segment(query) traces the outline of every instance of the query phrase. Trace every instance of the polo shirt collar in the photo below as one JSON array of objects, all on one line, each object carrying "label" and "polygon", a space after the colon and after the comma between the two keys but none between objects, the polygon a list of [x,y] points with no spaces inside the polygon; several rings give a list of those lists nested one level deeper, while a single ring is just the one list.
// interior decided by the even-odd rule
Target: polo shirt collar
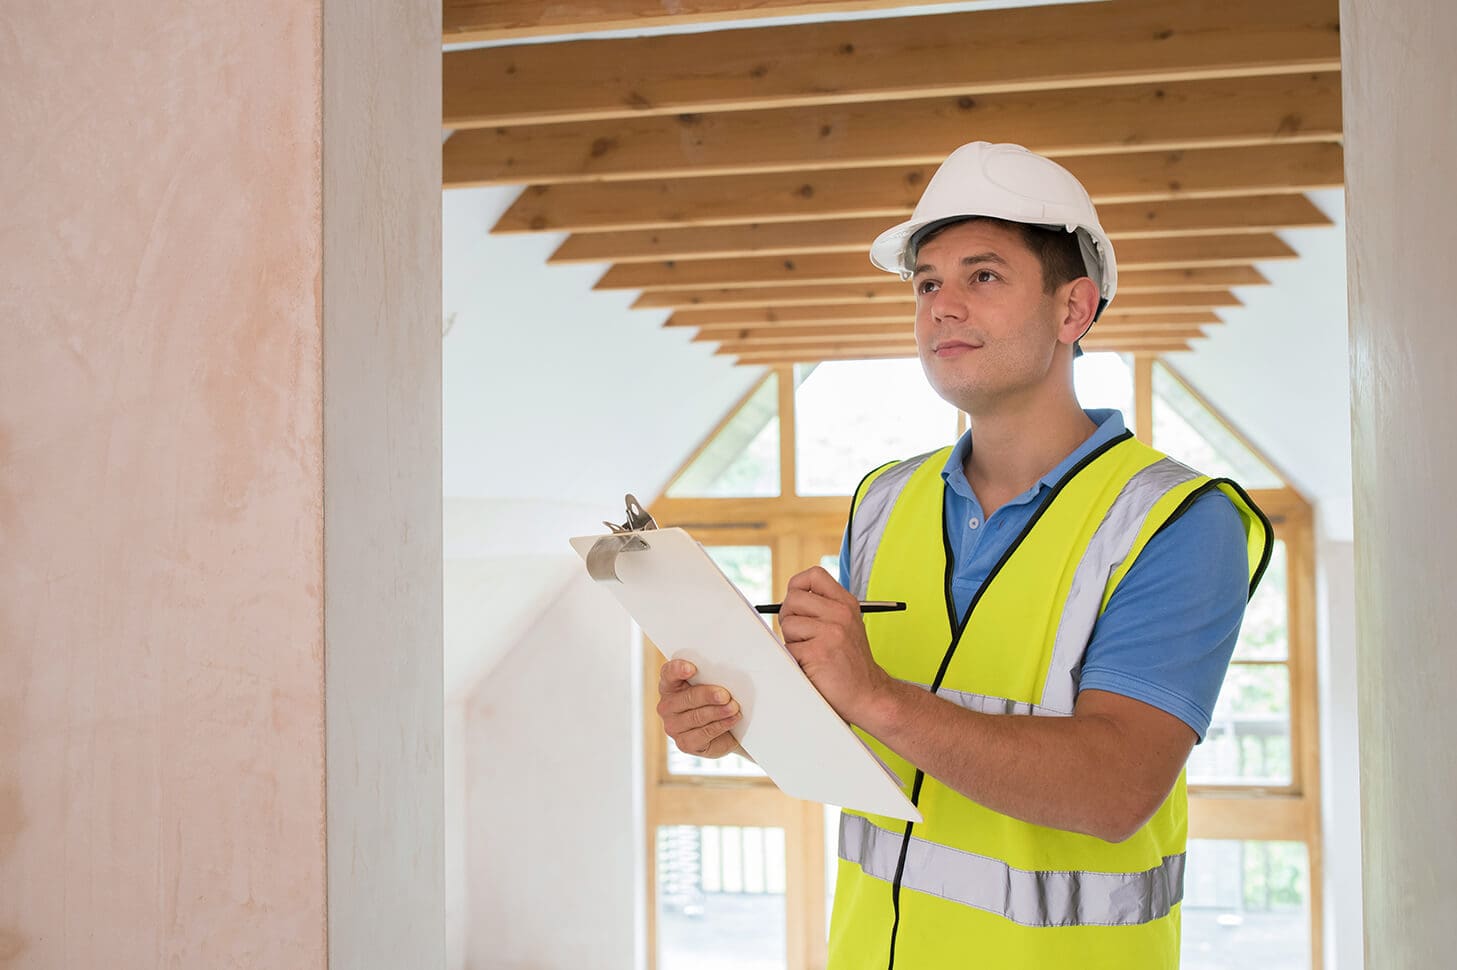
[{"label": "polo shirt collar", "polygon": [[[1040,479],[1037,485],[1010,503],[1016,504],[1034,497],[1042,487],[1053,488],[1078,463],[1094,451],[1125,432],[1126,426],[1121,412],[1115,409],[1085,409],[1085,413],[1097,426],[1093,434]],[[965,463],[972,450],[972,432],[969,428],[956,443],[940,474],[949,488],[960,496],[975,500],[975,495],[965,475]]]}]

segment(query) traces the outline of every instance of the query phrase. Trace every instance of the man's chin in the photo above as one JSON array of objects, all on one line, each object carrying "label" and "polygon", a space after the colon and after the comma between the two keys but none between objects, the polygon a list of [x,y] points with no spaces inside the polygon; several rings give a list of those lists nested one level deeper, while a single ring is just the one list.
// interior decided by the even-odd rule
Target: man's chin
[{"label": "man's chin", "polygon": [[980,396],[978,383],[971,375],[948,373],[942,361],[923,352],[921,358],[924,373],[930,386],[943,400],[963,411],[970,412]]}]

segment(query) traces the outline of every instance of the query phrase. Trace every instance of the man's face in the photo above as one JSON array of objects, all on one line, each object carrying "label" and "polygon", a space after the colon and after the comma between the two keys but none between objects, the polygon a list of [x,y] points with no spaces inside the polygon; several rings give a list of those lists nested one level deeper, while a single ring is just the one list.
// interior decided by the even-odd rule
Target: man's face
[{"label": "man's face", "polygon": [[1044,292],[1042,264],[1015,231],[993,223],[973,221],[949,226],[920,247],[912,282],[917,304],[915,330],[919,355],[929,382],[944,399],[972,415],[988,413],[1012,398],[1058,378],[1053,366],[1060,321],[1054,296]]}]

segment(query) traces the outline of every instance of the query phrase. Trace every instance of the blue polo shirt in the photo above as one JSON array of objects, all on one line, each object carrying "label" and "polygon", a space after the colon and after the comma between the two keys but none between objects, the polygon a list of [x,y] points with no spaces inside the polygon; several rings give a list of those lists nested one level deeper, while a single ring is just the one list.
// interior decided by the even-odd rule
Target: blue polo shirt
[{"label": "blue polo shirt", "polygon": [[[1203,740],[1237,639],[1248,595],[1248,556],[1243,520],[1231,501],[1217,490],[1200,495],[1183,514],[1154,536],[1136,559],[1096,623],[1085,656],[1079,689],[1099,689],[1137,699],[1180,718]],[[970,430],[958,440],[941,474],[945,482],[945,517],[953,551],[953,595],[958,615],[964,614],[977,590],[1059,481],[1079,460],[1126,431],[1122,415],[1117,410],[1088,410],[1098,429],[1033,487],[986,517],[963,471],[973,444]],[[840,554],[840,582],[849,585],[848,536]]]}]

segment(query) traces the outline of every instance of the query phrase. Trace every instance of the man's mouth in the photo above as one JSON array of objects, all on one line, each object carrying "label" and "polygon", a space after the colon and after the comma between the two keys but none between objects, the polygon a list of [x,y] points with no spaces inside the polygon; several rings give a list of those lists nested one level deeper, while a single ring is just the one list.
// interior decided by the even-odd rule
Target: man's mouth
[{"label": "man's mouth", "polygon": [[937,340],[932,346],[932,353],[938,357],[947,357],[956,356],[977,349],[981,346],[955,339]]}]

